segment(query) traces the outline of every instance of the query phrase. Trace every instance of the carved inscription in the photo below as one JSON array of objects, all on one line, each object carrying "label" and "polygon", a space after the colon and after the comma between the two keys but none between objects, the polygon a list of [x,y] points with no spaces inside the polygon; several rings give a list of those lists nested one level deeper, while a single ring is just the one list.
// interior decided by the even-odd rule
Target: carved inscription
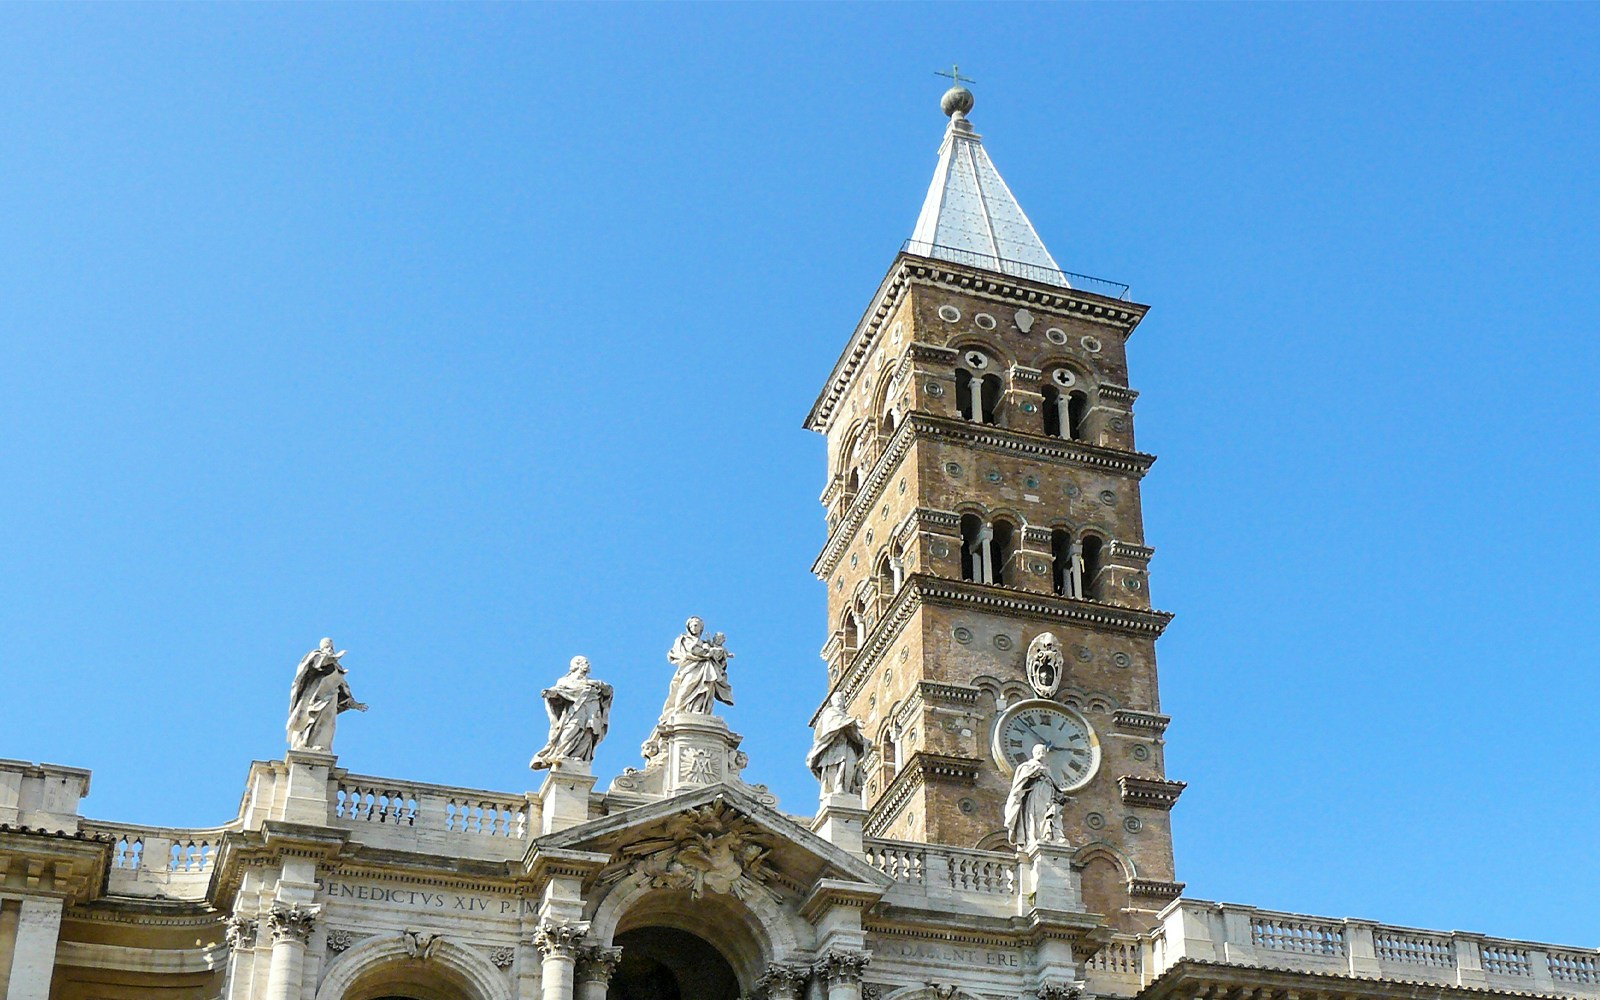
[{"label": "carved inscription", "polygon": [[994,969],[1027,969],[1035,967],[1035,957],[1030,951],[958,944],[938,941],[923,941],[875,937],[869,938],[869,951],[885,964],[903,960],[910,963],[933,962],[956,966],[979,967]]},{"label": "carved inscription", "polygon": [[440,911],[461,915],[514,916],[536,912],[538,906],[535,901],[480,894],[466,894],[440,889],[413,889],[399,886],[362,884],[331,879],[323,882],[321,891],[328,900],[349,900],[385,906],[419,910]]}]

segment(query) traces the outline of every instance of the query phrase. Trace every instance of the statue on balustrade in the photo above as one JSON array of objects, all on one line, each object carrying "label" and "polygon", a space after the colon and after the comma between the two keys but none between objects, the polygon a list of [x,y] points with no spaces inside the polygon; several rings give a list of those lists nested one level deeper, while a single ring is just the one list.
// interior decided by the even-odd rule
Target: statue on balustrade
[{"label": "statue on balustrade", "polygon": [[1068,800],[1065,789],[1060,785],[1047,760],[1048,747],[1042,743],[1034,747],[1030,759],[1020,764],[1014,773],[1012,786],[1004,807],[1004,816],[1009,842],[1021,850],[1041,842],[1064,842],[1061,819],[1062,810]]},{"label": "statue on balustrade", "polygon": [[592,762],[598,745],[607,733],[614,691],[612,685],[590,678],[590,662],[583,656],[574,656],[570,662],[568,672],[542,694],[550,725],[548,743],[531,759],[530,768],[537,769],[558,767],[563,761]]},{"label": "statue on balustrade", "polygon": [[690,617],[686,623],[685,632],[676,639],[668,653],[668,659],[677,668],[671,683],[662,719],[676,713],[713,715],[715,701],[733,705],[731,687],[727,675],[728,661],[734,655],[725,647],[725,636],[718,632],[708,641],[704,639],[704,622],[698,617]]},{"label": "statue on balustrade", "polygon": [[332,752],[337,714],[350,709],[366,712],[369,705],[355,701],[346,679],[347,670],[340,661],[347,651],[335,651],[331,638],[323,638],[317,648],[306,654],[299,663],[291,690],[291,704],[286,730],[290,749]]},{"label": "statue on balustrade", "polygon": [[872,743],[863,735],[859,722],[846,712],[843,693],[836,691],[827,701],[818,716],[814,729],[814,743],[806,758],[807,766],[820,781],[823,795],[841,794],[860,795],[864,782],[862,762]]}]

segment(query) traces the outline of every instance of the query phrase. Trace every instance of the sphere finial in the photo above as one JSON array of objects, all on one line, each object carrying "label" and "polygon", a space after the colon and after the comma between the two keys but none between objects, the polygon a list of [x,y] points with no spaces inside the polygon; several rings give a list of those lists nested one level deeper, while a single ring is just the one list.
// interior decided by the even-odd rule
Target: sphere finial
[{"label": "sphere finial", "polygon": [[957,85],[946,91],[941,100],[940,105],[943,112],[950,118],[963,117],[974,107],[974,95],[964,87]]},{"label": "sphere finial", "polygon": [[950,72],[936,71],[936,74],[951,79],[953,85],[941,98],[941,108],[946,115],[958,122],[964,120],[965,116],[973,107],[975,97],[962,84],[976,81],[959,73],[959,67],[953,64]]}]

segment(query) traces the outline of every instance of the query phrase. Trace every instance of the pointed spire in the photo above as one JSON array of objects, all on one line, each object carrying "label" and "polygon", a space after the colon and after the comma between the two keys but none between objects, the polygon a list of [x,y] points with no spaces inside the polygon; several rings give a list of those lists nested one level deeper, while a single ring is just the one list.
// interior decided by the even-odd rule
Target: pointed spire
[{"label": "pointed spire", "polygon": [[1068,286],[1067,280],[993,164],[966,116],[975,103],[972,93],[959,84],[944,93],[940,107],[951,119],[939,152],[939,161],[915,228],[906,250],[918,255],[995,270],[1005,274],[1059,286]]}]

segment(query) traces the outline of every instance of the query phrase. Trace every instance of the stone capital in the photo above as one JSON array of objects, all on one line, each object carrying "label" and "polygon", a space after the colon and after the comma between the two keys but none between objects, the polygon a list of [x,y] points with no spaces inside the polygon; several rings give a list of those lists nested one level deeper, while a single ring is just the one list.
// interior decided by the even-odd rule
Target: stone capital
[{"label": "stone capital", "polygon": [[805,964],[782,962],[775,962],[770,964],[757,982],[757,987],[765,991],[769,1000],[796,1000],[811,975],[811,968]]},{"label": "stone capital", "polygon": [[860,984],[865,968],[871,960],[870,954],[862,950],[834,948],[824,953],[814,965],[814,973],[831,984],[838,983]]},{"label": "stone capital", "polygon": [[1080,984],[1056,980],[1044,983],[1037,987],[1036,992],[1039,1000],[1082,1000],[1084,992]]},{"label": "stone capital", "polygon": [[274,943],[293,941],[302,944],[308,943],[320,913],[320,907],[276,902],[265,916],[265,923],[272,936]]},{"label": "stone capital", "polygon": [[241,950],[255,948],[259,923],[258,918],[234,914],[225,920],[225,941],[231,950]]},{"label": "stone capital", "polygon": [[546,920],[539,925],[533,936],[533,943],[544,959],[556,957],[565,958],[575,961],[579,958],[588,929],[588,924],[584,922],[569,923]]},{"label": "stone capital", "polygon": [[577,957],[576,977],[578,981],[609,984],[622,956],[622,949],[618,947],[588,946],[581,949]]}]

